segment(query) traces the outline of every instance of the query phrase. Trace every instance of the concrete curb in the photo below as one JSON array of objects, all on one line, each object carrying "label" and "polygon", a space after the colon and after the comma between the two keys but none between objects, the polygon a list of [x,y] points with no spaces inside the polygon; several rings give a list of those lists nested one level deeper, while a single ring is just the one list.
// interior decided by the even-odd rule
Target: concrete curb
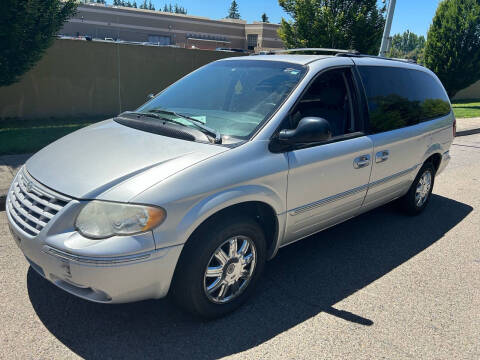
[{"label": "concrete curb", "polygon": [[457,118],[457,128],[456,135],[459,136],[466,136],[476,134],[480,132],[480,118]]}]

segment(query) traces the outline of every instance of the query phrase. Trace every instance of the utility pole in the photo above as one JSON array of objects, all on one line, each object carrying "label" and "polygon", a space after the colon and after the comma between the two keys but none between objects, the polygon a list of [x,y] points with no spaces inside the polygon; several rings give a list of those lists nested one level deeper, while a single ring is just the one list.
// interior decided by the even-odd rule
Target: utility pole
[{"label": "utility pole", "polygon": [[389,47],[390,36],[390,32],[394,13],[396,2],[396,0],[390,0],[389,3],[387,11],[387,16],[383,35],[380,49],[379,56],[385,57]]}]

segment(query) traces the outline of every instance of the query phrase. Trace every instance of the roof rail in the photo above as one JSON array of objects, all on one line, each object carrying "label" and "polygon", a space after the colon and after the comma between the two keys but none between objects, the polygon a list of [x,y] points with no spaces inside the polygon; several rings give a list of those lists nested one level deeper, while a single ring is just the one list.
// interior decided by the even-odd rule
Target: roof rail
[{"label": "roof rail", "polygon": [[293,49],[277,50],[272,53],[274,53],[279,54],[277,53],[282,53],[303,52],[329,52],[339,54],[348,54],[357,55],[361,54],[358,51],[354,50],[337,49],[325,48],[295,48]]},{"label": "roof rail", "polygon": [[412,59],[394,58],[385,57],[373,55],[364,54],[356,53],[358,54],[346,53],[338,53],[334,56],[343,57],[352,57],[371,58],[375,58],[384,60],[397,61],[408,63],[417,64],[417,62],[416,61]]},{"label": "roof rail", "polygon": [[[288,49],[271,51],[266,51],[262,53],[265,55],[270,55],[300,52],[326,52],[335,53],[335,56],[340,57],[354,57],[371,58],[375,58],[384,60],[397,61],[408,63],[417,64],[415,60],[411,59],[393,58],[378,56],[374,55],[362,54],[356,50],[335,49],[327,48],[296,48],[292,49]],[[253,55],[259,55],[257,54],[250,54]]]}]

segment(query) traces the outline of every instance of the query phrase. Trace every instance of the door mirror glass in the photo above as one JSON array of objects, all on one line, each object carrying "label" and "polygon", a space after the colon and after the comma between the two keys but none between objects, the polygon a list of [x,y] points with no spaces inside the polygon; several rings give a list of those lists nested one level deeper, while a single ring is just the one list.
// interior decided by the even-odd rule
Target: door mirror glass
[{"label": "door mirror glass", "polygon": [[298,125],[295,129],[287,130],[287,129],[280,131],[278,139],[291,144],[323,142],[328,141],[332,138],[332,132],[330,124],[326,119],[318,117],[304,117],[299,121]]}]

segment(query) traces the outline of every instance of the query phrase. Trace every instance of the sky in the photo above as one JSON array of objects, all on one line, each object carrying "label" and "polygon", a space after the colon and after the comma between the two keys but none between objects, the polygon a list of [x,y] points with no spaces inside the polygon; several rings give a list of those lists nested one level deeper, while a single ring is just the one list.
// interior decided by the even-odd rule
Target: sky
[{"label": "sky", "polygon": [[[392,27],[391,34],[401,33],[407,30],[407,29],[420,35],[426,35],[430,24],[438,4],[441,0],[397,0]],[[165,3],[178,3],[178,5],[185,7],[190,15],[204,16],[214,19],[224,18],[227,15],[231,0],[152,0],[156,9],[163,8]],[[239,5],[239,10],[241,17],[249,22],[256,21],[260,21],[261,16],[265,11],[271,23],[279,23],[282,17],[288,16],[278,4],[278,0],[236,0]]]}]

